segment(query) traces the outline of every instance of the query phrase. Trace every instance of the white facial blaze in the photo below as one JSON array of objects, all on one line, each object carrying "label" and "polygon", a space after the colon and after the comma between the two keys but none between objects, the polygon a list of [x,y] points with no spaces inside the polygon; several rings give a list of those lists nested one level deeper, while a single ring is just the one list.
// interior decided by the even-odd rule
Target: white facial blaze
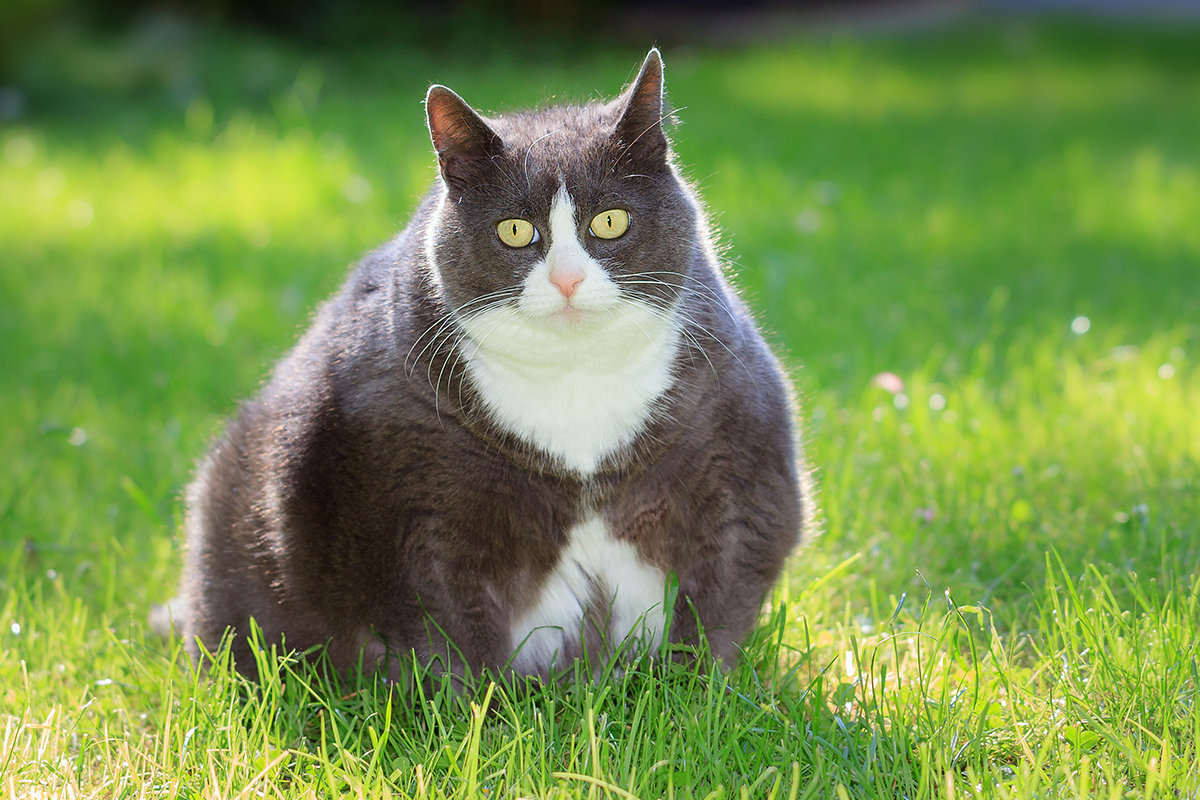
[{"label": "white facial blaze", "polygon": [[[672,383],[671,369],[680,340],[679,325],[674,314],[640,301],[623,298],[619,287],[580,242],[573,200],[564,186],[551,202],[547,257],[537,262],[526,277],[517,303],[465,317],[460,321],[467,335],[459,344],[473,382],[496,419],[510,431],[545,450],[582,474],[592,474],[605,456],[630,443],[649,419],[652,404]],[[555,264],[583,274],[569,300],[550,279]]]},{"label": "white facial blaze", "polygon": [[607,618],[606,649],[610,655],[628,640],[636,640],[639,648],[653,648],[660,644],[666,621],[664,600],[665,578],[661,571],[642,560],[631,543],[613,538],[603,518],[592,515],[568,531],[568,542],[555,569],[547,576],[534,603],[512,623],[510,634],[514,655],[511,666],[520,673],[533,674],[567,666],[562,654],[581,639],[585,609],[605,594],[611,598],[608,607],[597,609],[602,619]]}]

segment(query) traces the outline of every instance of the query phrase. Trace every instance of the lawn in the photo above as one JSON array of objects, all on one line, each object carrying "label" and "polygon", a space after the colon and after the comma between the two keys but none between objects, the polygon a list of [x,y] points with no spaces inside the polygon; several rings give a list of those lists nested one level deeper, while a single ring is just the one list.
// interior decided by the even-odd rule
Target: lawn
[{"label": "lawn", "polygon": [[259,36],[157,25],[123,37],[57,38],[26,58],[14,73],[29,109],[0,129],[0,796],[22,797],[839,797],[1200,797],[1200,29],[1055,23],[978,22],[926,34],[821,37],[742,48],[666,48],[676,151],[722,226],[730,271],[793,372],[819,495],[821,533],[796,554],[739,666],[728,674],[650,663],[546,688],[481,682],[469,693],[394,694],[367,680],[348,686],[277,652],[279,678],[251,687],[219,667],[202,679],[145,625],[149,606],[172,597],[180,567],[180,493],[205,446],[361,254],[399,229],[435,173],[420,103],[429,82],[445,83],[487,111],[615,92],[639,62],[645,48],[568,47],[553,40],[439,56],[418,46],[309,49]]}]

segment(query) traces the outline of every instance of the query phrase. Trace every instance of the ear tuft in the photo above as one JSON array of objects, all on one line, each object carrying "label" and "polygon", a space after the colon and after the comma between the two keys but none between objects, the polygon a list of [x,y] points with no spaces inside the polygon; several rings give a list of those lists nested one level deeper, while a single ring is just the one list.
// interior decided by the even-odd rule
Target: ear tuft
[{"label": "ear tuft", "polygon": [[637,77],[621,96],[625,103],[625,108],[615,130],[615,136],[622,144],[628,157],[643,163],[654,163],[665,167],[668,147],[662,123],[664,115],[664,94],[663,63],[658,48],[652,48],[645,59]]},{"label": "ear tuft", "polygon": [[445,86],[435,85],[428,90],[425,104],[430,135],[438,155],[442,175],[447,184],[460,189],[468,188],[481,170],[485,168],[492,157],[500,152],[503,146],[499,137],[461,97]]}]

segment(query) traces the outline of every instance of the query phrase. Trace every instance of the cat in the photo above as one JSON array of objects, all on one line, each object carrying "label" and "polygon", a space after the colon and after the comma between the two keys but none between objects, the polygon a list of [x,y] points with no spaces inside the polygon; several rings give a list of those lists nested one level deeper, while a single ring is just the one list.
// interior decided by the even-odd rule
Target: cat
[{"label": "cat", "polygon": [[445,86],[430,87],[424,107],[440,174],[404,231],[361,262],[254,398],[245,402],[200,466],[186,494],[186,555],[181,594],[170,610],[192,657],[199,659],[230,634],[237,670],[257,674],[249,636],[253,618],[264,641],[300,650],[321,646],[337,669],[370,668],[396,679],[406,658],[456,676],[487,669],[546,678],[584,658],[596,664],[619,653],[652,652],[664,642],[707,646],[712,657],[730,666],[812,513],[790,385],[741,301],[724,277],[703,204],[678,170],[664,126],[663,64],[654,48],[631,84],[613,101],[484,117]]}]

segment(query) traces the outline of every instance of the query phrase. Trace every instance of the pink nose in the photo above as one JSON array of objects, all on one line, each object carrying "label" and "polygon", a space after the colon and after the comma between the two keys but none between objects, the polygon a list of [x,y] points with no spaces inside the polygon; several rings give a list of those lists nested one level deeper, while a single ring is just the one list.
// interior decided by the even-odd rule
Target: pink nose
[{"label": "pink nose", "polygon": [[585,278],[584,273],[579,268],[572,265],[556,265],[549,271],[549,279],[558,289],[561,294],[567,299],[571,298],[576,291],[578,286]]}]

